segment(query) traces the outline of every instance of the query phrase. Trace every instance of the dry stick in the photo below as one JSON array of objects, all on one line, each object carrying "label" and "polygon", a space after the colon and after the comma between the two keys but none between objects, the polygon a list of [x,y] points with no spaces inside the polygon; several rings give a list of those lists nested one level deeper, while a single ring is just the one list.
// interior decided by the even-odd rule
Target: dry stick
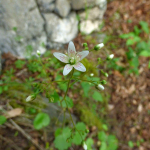
[{"label": "dry stick", "polygon": [[4,141],[8,144],[9,144],[9,146],[17,150],[23,150],[21,148],[16,145],[13,141],[0,135],[0,139]]},{"label": "dry stick", "polygon": [[45,149],[40,147],[40,145],[35,142],[29,134],[28,134],[18,125],[11,119],[9,119],[11,123],[15,126],[18,131],[22,133],[22,135],[28,139],[30,141],[40,150],[45,150]]}]

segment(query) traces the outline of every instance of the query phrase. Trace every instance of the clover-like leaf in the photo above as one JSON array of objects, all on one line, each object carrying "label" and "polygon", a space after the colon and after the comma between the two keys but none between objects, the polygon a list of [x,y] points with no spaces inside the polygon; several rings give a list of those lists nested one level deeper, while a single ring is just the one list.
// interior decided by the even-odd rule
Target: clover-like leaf
[{"label": "clover-like leaf", "polygon": [[48,115],[49,114],[43,113],[38,113],[34,120],[34,128],[38,130],[49,125],[50,121],[50,119]]}]

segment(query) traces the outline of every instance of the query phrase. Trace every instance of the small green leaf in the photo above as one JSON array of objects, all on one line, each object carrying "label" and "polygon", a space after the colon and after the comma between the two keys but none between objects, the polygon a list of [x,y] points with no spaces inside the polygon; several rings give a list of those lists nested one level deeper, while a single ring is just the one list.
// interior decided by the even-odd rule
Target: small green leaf
[{"label": "small green leaf", "polygon": [[[77,131],[76,131],[74,136],[73,137],[72,142],[77,145],[80,145],[82,141],[82,140],[83,137],[83,141],[84,140],[87,134],[86,132],[85,134],[85,131],[86,127],[84,123],[80,122],[76,124],[76,127]],[[81,139],[81,135],[83,136],[82,137]],[[80,131],[80,134],[79,133]],[[84,134],[82,134],[81,133],[82,133]]]},{"label": "small green leaf", "polygon": [[54,141],[55,147],[56,148],[59,150],[64,150],[68,149],[71,145],[71,140],[70,142],[68,141],[67,143],[67,139],[70,137],[71,133],[70,129],[67,127],[63,129],[61,134],[56,136]]},{"label": "small green leaf", "polygon": [[104,131],[100,131],[98,134],[98,139],[101,141],[106,141],[107,140],[107,136]]},{"label": "small green leaf", "polygon": [[55,137],[56,137],[61,134],[62,129],[61,128],[57,128],[55,132]]},{"label": "small green leaf", "polygon": [[92,96],[94,100],[102,102],[103,100],[102,95],[98,92],[96,90]]},{"label": "small green leaf", "polygon": [[49,125],[50,121],[50,119],[48,115],[49,114],[43,113],[38,113],[34,120],[34,128],[38,130]]},{"label": "small green leaf", "polygon": [[102,142],[101,145],[100,149],[98,150],[107,150],[107,146],[106,142]]},{"label": "small green leaf", "polygon": [[141,21],[140,24],[144,32],[148,34],[149,32],[149,30],[148,23],[144,21]]},{"label": "small green leaf", "polygon": [[129,141],[128,144],[129,147],[132,148],[134,147],[134,143],[131,141]]},{"label": "small green leaf", "polygon": [[[66,107],[65,108],[68,106],[70,108],[72,108],[74,104],[73,105],[73,100],[67,96],[66,95],[66,100],[63,100],[62,103],[62,107]],[[58,101],[58,105],[61,106],[61,105],[60,101]],[[60,100],[62,100],[62,96],[61,99]],[[67,103],[67,104],[66,105],[66,103]]]},{"label": "small green leaf", "polygon": [[145,50],[141,52],[140,55],[142,56],[149,57],[150,55],[150,51]]},{"label": "small green leaf", "polygon": [[53,100],[54,103],[59,101],[59,96],[57,92],[56,91],[50,96],[54,98],[54,102]]},{"label": "small green leaf", "polygon": [[88,150],[92,150],[92,146],[94,143],[93,139],[92,138],[88,138],[86,141],[86,143]]},{"label": "small green leaf", "polygon": [[113,135],[109,135],[107,140],[108,146],[107,150],[117,150],[118,146],[118,142],[117,138]]},{"label": "small green leaf", "polygon": [[82,81],[81,85],[83,89],[85,97],[88,97],[88,93],[91,87],[91,85],[89,83],[83,82]]},{"label": "small green leaf", "polygon": [[0,88],[0,94],[2,94],[3,90],[1,85]]},{"label": "small green leaf", "polygon": [[107,125],[105,124],[102,125],[102,126],[105,131],[109,130],[108,129]]},{"label": "small green leaf", "polygon": [[0,125],[4,124],[7,120],[5,116],[4,118],[4,116],[0,115]]}]

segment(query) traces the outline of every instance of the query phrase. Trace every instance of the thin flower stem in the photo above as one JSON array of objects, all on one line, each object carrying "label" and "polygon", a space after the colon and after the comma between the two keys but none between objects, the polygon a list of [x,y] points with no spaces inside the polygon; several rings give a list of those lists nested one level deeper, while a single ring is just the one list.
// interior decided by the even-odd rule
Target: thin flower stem
[{"label": "thin flower stem", "polygon": [[[66,100],[66,96],[68,92],[70,86],[70,82],[72,78],[74,71],[74,67],[71,75],[71,76],[68,81],[67,89],[65,93],[64,97],[60,102],[62,107],[62,102],[64,99],[67,107],[68,108],[69,108]],[[73,124],[73,125],[75,129],[75,124],[71,115],[71,112],[69,110],[69,116],[70,114],[71,121]],[[81,135],[80,131],[76,129],[81,137],[82,141],[83,141],[82,135]]]},{"label": "thin flower stem", "polygon": [[97,85],[95,82],[97,81],[91,81],[83,79],[75,78],[72,79],[77,79],[77,80],[89,82],[95,85]]}]

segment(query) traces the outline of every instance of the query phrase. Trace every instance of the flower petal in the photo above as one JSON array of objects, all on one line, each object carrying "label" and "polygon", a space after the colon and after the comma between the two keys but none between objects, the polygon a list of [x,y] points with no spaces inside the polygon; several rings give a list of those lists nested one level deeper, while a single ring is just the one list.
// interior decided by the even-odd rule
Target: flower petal
[{"label": "flower petal", "polygon": [[65,66],[63,72],[64,77],[66,75],[72,70],[73,66],[69,64],[68,64],[66,65]]},{"label": "flower petal", "polygon": [[70,40],[68,47],[68,53],[69,57],[71,57],[75,56],[76,52],[76,50],[73,42],[71,41]]},{"label": "flower petal", "polygon": [[54,52],[53,55],[62,62],[67,63],[68,63],[68,56],[67,56],[64,54],[56,52]]},{"label": "flower petal", "polygon": [[79,57],[79,60],[77,61],[80,61],[84,58],[89,54],[89,51],[84,51],[77,53],[76,57]]},{"label": "flower petal", "polygon": [[75,66],[74,64],[74,68],[79,71],[84,72],[86,71],[86,69],[84,65],[82,63],[78,62]]}]

